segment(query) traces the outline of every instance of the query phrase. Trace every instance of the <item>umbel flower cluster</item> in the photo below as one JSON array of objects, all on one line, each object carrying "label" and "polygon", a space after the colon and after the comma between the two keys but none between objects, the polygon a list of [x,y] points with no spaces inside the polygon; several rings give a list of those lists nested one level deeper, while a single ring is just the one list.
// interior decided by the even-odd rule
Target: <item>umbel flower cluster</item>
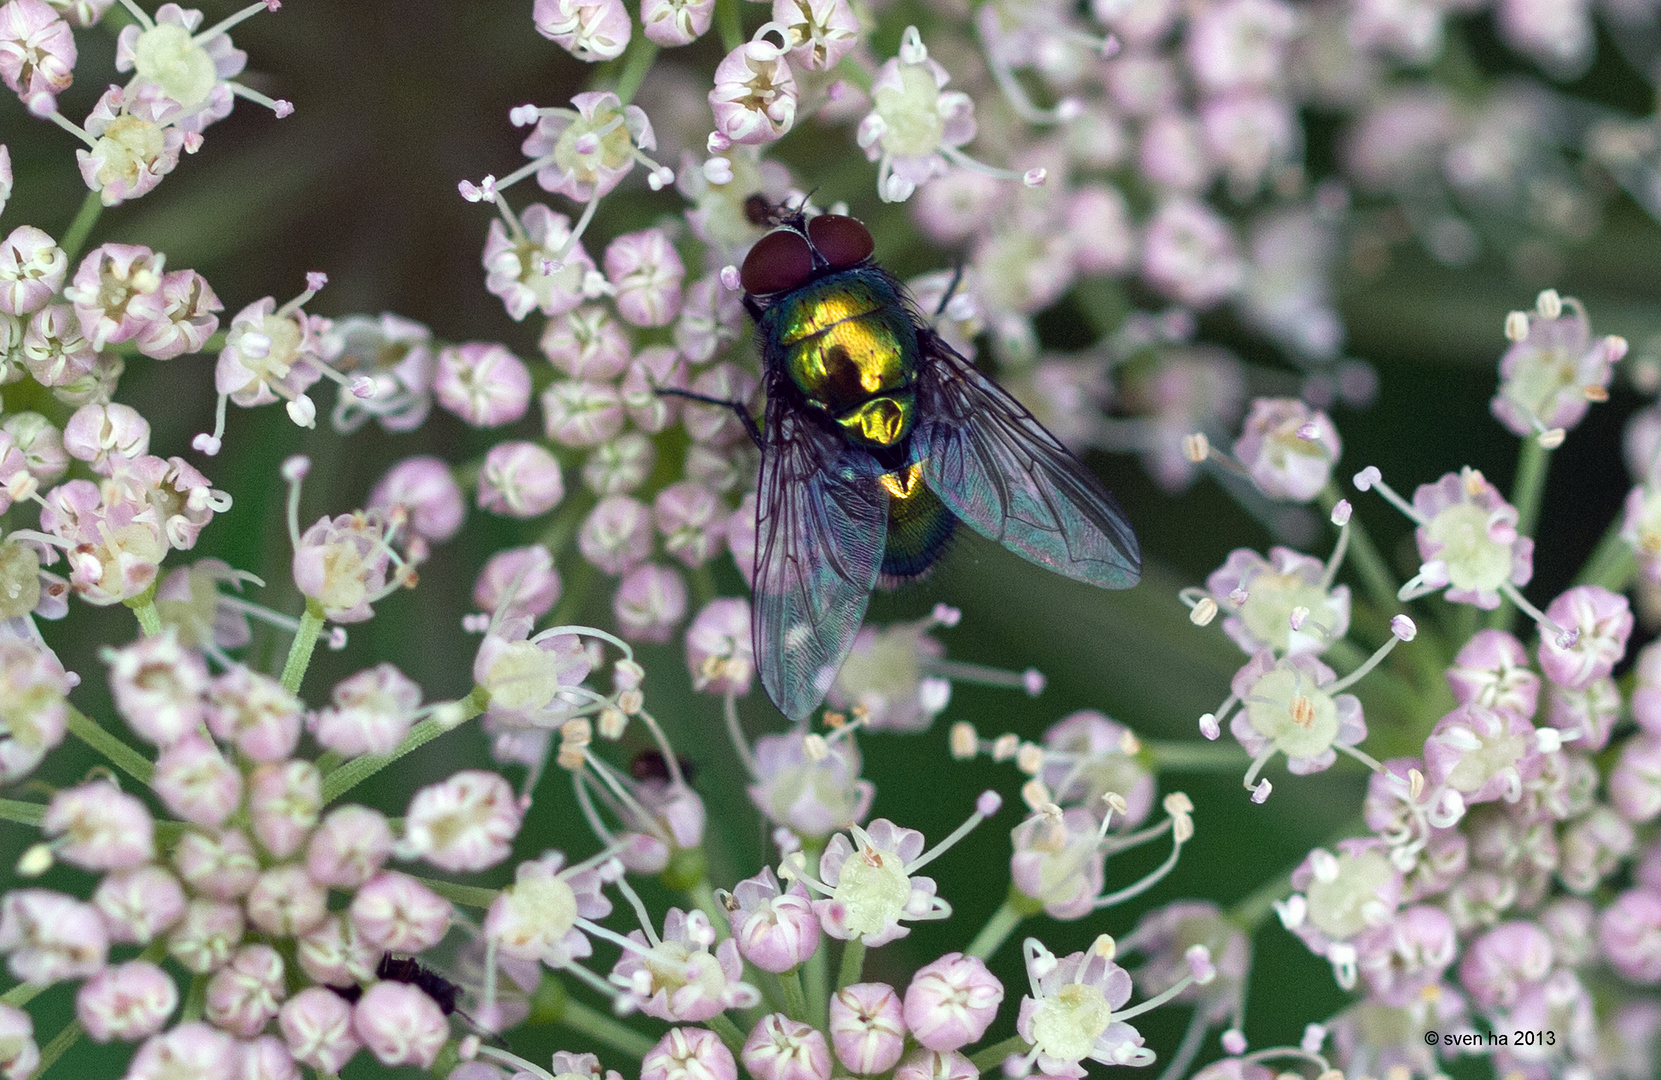
[{"label": "umbel flower cluster", "polygon": [[[36,1078],[74,1052],[129,1080],[333,1080],[405,1065],[454,1080],[971,1080],[986,1072],[1060,1079],[1155,1065],[1165,1080],[1428,1078],[1472,1068],[1524,1079],[1640,1080],[1661,1070],[1661,644],[1644,644],[1661,602],[1661,403],[1627,421],[1625,506],[1570,585],[1530,599],[1551,459],[1619,385],[1661,391],[1661,346],[1595,334],[1585,304],[1550,289],[1491,329],[1492,415],[1468,418],[1517,462],[1508,490],[1458,459],[1429,476],[1344,457],[1337,412],[1371,405],[1380,373],[1347,354],[1338,283],[1406,259],[1463,268],[1498,250],[1531,280],[1629,204],[1661,215],[1656,126],[1546,90],[1587,72],[1603,21],[1652,75],[1661,32],[1651,0],[1138,0],[864,3],[853,0],[539,0],[508,17],[586,81],[581,93],[511,109],[524,161],[487,161],[434,197],[477,204],[480,284],[501,303],[502,342],[449,340],[437,314],[333,313],[323,271],[233,301],[153,247],[101,237],[102,213],[153,193],[241,99],[290,115],[229,35],[276,0],[225,14],[125,0],[0,0],[0,77],[21,105],[5,139],[72,157],[86,200],[71,223],[0,220],[0,813],[16,858],[0,896],[0,1079]],[[908,286],[936,333],[989,368],[1070,448],[1135,455],[1162,498],[1211,479],[1272,535],[1153,601],[1239,648],[1238,669],[1185,739],[1093,709],[1041,711],[1045,675],[948,658],[958,607],[862,628],[818,718],[785,723],[758,692],[748,587],[756,566],[758,453],[733,403],[756,409],[763,384],[737,268],[781,208],[818,214],[812,147],[879,212],[940,250]],[[241,451],[229,411],[280,404],[294,426],[329,425],[351,444],[463,425],[479,451],[461,460],[435,436],[346,505],[305,522],[305,455],[262,461],[282,520],[210,478]],[[1172,900],[1171,879],[1197,829],[1239,816],[1251,830],[1304,775],[1362,776],[1326,842],[1281,875]],[[427,568],[474,582],[463,624],[408,628],[464,659],[471,690],[444,696],[348,637]],[[1319,956],[1345,1003],[1308,1021],[1299,1044],[1254,1046],[1248,1032],[1285,1025],[1252,960],[1261,928]],[[890,816],[864,756],[903,737],[946,743],[955,762],[929,777],[963,824],[935,837]],[[165,365],[175,379],[212,385],[217,411],[170,446],[181,417],[121,401],[127,367]],[[378,807],[360,786],[436,740],[459,748],[440,777]],[[221,534],[285,539],[282,588],[224,559],[183,554]],[[914,966],[896,945],[922,923],[953,923],[954,903],[993,914]],[[953,871],[967,835],[1009,829],[1008,867],[984,905],[984,868]],[[689,747],[744,775],[744,813],[699,789]],[[1477,26],[1537,79],[1484,81],[1471,57]],[[445,556],[472,516],[512,539],[474,566]],[[966,720],[955,687],[1000,688],[997,722]],[[1239,774],[1224,802],[1190,798],[1174,775]],[[657,688],[686,678],[708,715],[671,717]],[[1158,1008],[1187,1021],[1174,1046],[1151,1045],[1142,1018]],[[59,110],[77,78],[109,87],[79,120]],[[311,664],[320,641],[358,669],[326,686]],[[991,763],[1008,789],[962,790],[951,779]],[[1412,534],[1406,560],[1372,537],[1363,518]],[[1045,340],[1060,312],[1085,344],[1061,353]],[[0,144],[0,215],[13,193],[12,151]],[[731,872],[711,852],[764,836]],[[569,1042],[549,1056],[524,1049],[547,1026]],[[76,748],[100,755],[90,771],[57,767]],[[82,624],[123,629],[85,648]]]}]

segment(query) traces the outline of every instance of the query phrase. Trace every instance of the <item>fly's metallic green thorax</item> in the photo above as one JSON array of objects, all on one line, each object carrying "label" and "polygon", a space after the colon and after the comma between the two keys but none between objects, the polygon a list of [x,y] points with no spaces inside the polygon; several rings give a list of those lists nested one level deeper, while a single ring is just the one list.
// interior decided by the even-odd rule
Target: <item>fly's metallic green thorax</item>
[{"label": "fly's metallic green thorax", "polygon": [[763,340],[778,353],[779,365],[810,405],[826,412],[854,444],[875,447],[895,447],[910,433],[915,421],[914,381],[918,365],[916,327],[893,283],[879,271],[852,269],[827,275],[779,299],[767,309],[761,325]]}]

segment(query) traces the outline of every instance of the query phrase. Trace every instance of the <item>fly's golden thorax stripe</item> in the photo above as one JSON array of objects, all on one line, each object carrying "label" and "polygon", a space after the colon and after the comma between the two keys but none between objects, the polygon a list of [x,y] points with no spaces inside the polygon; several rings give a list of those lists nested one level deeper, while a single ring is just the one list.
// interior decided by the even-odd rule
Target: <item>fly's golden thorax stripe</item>
[{"label": "fly's golden thorax stripe", "polygon": [[781,329],[780,340],[786,347],[822,333],[838,323],[877,311],[882,306],[879,300],[865,289],[842,288],[834,290],[817,290],[811,295],[792,302],[791,317]]}]

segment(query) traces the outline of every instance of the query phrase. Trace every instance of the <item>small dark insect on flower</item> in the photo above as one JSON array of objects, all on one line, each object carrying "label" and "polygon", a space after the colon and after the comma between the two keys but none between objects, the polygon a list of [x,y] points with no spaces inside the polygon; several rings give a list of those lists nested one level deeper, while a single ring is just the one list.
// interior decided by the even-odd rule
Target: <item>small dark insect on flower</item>
[{"label": "small dark insect on flower", "polygon": [[427,994],[437,1005],[445,1016],[456,1014],[461,987],[422,965],[412,957],[399,958],[388,952],[382,958],[376,970],[377,977],[383,980],[399,982],[416,986]]},{"label": "small dark insect on flower", "polygon": [[1134,586],[1142,569],[1138,541],[1113,496],[1025,408],[936,334],[897,279],[873,261],[874,239],[863,223],[842,214],[807,215],[800,206],[769,207],[755,194],[744,204],[774,228],[752,247],[739,272],[744,304],[757,326],[766,403],[763,425],[742,404],[680,391],[662,391],[733,409],[760,450],[752,647],[767,694],[787,717],[802,720],[820,704],[852,646],[872,593],[926,575],[946,549],[959,522],[1039,566],[1101,588]]},{"label": "small dark insect on flower", "polygon": [[[674,779],[665,756],[660,750],[649,748],[642,750],[634,756],[630,763],[630,773],[632,778],[638,781],[656,780],[667,783]],[[677,755],[676,760],[681,776],[689,786],[694,783],[697,771],[697,767],[693,761],[685,756]]]}]

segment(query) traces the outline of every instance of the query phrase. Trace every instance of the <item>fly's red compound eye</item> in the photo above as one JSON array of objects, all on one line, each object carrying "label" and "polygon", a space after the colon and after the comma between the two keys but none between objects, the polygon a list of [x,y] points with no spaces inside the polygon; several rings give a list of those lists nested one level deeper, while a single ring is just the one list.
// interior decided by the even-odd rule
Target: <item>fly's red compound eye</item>
[{"label": "fly's red compound eye", "polygon": [[814,247],[833,269],[845,269],[869,258],[874,249],[874,241],[868,229],[858,220],[848,216],[826,214],[814,218],[807,223],[807,234]]},{"label": "fly's red compound eye", "polygon": [[807,281],[813,270],[812,254],[807,241],[799,233],[786,229],[778,229],[761,238],[752,248],[745,259],[740,272],[741,285],[751,295],[767,295],[793,289]]}]

